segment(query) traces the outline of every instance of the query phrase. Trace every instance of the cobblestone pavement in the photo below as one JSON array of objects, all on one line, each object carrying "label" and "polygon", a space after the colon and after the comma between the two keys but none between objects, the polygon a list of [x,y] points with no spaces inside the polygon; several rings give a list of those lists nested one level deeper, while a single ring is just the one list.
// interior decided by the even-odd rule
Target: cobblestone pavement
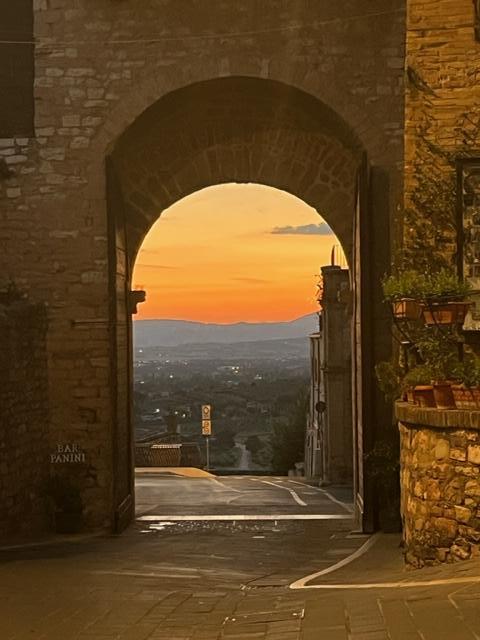
[{"label": "cobblestone pavement", "polygon": [[[349,535],[349,521],[224,523],[138,524],[124,535],[0,554],[0,640],[337,640],[341,639],[362,640],[470,640],[480,638],[480,562],[473,561],[418,571],[404,571],[397,536],[382,536],[364,556],[339,570],[311,581],[314,588],[291,590],[288,585],[296,579],[329,566],[354,552],[366,539]],[[417,586],[404,586],[413,580]]]}]

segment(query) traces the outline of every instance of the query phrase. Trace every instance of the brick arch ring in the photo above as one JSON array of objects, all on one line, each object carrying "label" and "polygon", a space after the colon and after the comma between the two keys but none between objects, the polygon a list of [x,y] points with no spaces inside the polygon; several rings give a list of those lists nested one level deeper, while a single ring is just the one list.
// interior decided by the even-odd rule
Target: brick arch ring
[{"label": "brick arch ring", "polygon": [[315,208],[328,221],[350,258],[353,235],[353,212],[356,175],[363,151],[361,141],[337,114],[308,94],[279,83],[243,77],[230,77],[194,84],[170,93],[154,103],[129,126],[110,148],[109,159],[121,188],[129,240],[128,253],[132,264],[143,238],[164,209],[174,202],[204,187],[227,182],[254,182],[285,190],[300,198]]}]

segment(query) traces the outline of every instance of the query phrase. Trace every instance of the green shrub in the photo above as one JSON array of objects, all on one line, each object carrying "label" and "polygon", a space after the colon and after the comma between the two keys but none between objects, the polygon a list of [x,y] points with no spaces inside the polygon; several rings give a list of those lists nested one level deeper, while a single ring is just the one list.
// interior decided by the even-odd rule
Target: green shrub
[{"label": "green shrub", "polygon": [[442,269],[437,272],[429,275],[425,278],[423,293],[424,300],[446,301],[461,300],[465,299],[471,291],[471,287],[469,283],[464,281],[459,278],[455,271],[446,269]]},{"label": "green shrub", "polygon": [[385,361],[378,363],[375,367],[375,371],[378,383],[380,389],[387,399],[391,400],[395,400],[401,397],[402,391],[402,384],[403,372],[402,370],[396,361]]},{"label": "green shrub", "polygon": [[382,283],[384,296],[386,301],[393,302],[403,299],[409,298],[416,299],[422,298],[423,290],[426,279],[425,275],[413,270],[408,270],[384,278]]},{"label": "green shrub", "polygon": [[431,366],[425,364],[423,365],[419,365],[410,370],[403,378],[403,384],[404,388],[409,388],[417,386],[427,385],[431,384],[434,377],[434,373]]}]

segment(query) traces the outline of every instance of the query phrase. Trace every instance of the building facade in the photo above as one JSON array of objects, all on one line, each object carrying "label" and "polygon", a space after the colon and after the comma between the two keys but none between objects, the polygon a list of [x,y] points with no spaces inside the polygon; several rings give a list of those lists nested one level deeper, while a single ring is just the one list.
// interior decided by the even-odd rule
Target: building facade
[{"label": "building facade", "polygon": [[305,467],[307,478],[318,479],[321,484],[353,484],[353,476],[352,375],[352,359],[351,355],[352,343],[352,322],[349,271],[338,266],[326,266],[321,268],[322,284],[320,322],[320,331],[310,337],[311,363],[311,381],[309,414],[306,434]]},{"label": "building facade", "polygon": [[402,198],[405,7],[399,0],[355,0],[345,3],[276,0],[266,3],[199,3],[168,0],[123,1],[15,0],[3,11],[0,65],[0,235],[2,288],[13,282],[20,293],[47,308],[46,358],[42,362],[48,418],[46,451],[69,445],[84,453],[84,464],[51,468],[51,473],[71,476],[80,488],[87,527],[122,529],[132,517],[134,504],[132,419],[131,275],[140,243],[166,207],[202,187],[227,182],[255,182],[283,189],[303,199],[321,213],[342,243],[350,261],[354,294],[354,382],[357,396],[354,439],[358,453],[356,478],[358,518],[365,520],[366,482],[361,470],[363,452],[389,422],[389,410],[372,384],[372,362],[390,350],[388,328],[384,327],[380,277],[389,266],[392,222]]}]

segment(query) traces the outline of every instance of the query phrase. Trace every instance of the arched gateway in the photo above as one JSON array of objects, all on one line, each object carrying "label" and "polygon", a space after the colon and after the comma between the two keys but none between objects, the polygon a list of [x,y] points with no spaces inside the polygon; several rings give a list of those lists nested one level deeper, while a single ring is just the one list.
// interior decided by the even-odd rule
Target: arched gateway
[{"label": "arched gateway", "polygon": [[10,278],[31,303],[40,303],[42,314],[0,303],[8,315],[9,344],[24,347],[2,351],[1,421],[8,439],[0,466],[0,535],[45,529],[44,488],[51,474],[72,475],[80,487],[87,526],[121,529],[132,516],[134,504],[130,420],[130,318],[127,300],[133,263],[143,237],[167,205],[199,188],[224,182],[257,182],[289,191],[316,208],[329,222],[349,257],[355,291],[356,475],[358,514],[363,525],[372,527],[371,502],[362,477],[362,451],[392,425],[374,384],[373,364],[389,352],[389,331],[380,300],[379,281],[389,264],[391,226],[402,195],[405,2],[396,0],[351,0],[343,2],[296,0],[214,3],[155,0],[114,2],[110,0],[37,2],[24,0],[8,4],[0,63],[0,88],[5,96],[0,109],[0,294]]},{"label": "arched gateway", "polygon": [[260,183],[287,191],[314,207],[323,216],[342,243],[351,265],[355,319],[353,335],[356,357],[353,377],[356,386],[355,423],[355,479],[357,499],[357,516],[363,527],[372,526],[372,513],[364,507],[365,489],[362,468],[363,441],[373,434],[377,407],[372,381],[373,350],[384,342],[385,328],[379,333],[372,312],[378,302],[379,275],[388,267],[388,207],[376,209],[372,205],[372,176],[363,144],[353,129],[341,118],[317,98],[283,83],[247,77],[227,77],[196,83],[169,93],[155,102],[134,121],[111,146],[106,159],[109,232],[109,258],[112,398],[113,420],[113,464],[115,527],[120,530],[132,516],[133,486],[131,403],[131,323],[129,296],[134,261],[142,241],[163,210],[176,201],[202,188],[222,183]]}]

